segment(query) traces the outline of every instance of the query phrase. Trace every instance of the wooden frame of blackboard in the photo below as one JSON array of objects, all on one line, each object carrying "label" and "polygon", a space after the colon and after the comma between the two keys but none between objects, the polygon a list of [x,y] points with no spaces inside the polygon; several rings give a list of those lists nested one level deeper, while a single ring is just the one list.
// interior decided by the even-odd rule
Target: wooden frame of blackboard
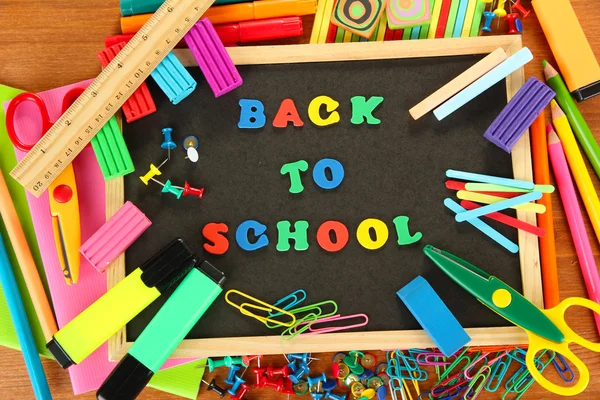
[{"label": "wooden frame of blackboard", "polygon": [[[489,53],[501,46],[509,56],[522,48],[521,36],[491,36],[476,38],[330,44],[246,47],[231,47],[227,49],[236,65],[280,64],[385,59],[452,56]],[[435,346],[425,332],[420,330],[404,331],[351,332],[309,336],[300,336],[291,341],[282,341],[279,335],[252,337],[239,337],[184,340],[174,352],[173,357],[186,358],[218,357],[227,355],[292,353],[403,348],[424,348]],[[538,243],[535,236],[519,231],[519,253],[524,297],[542,308],[542,290]],[[510,345],[527,343],[526,333],[517,327],[466,328],[472,340],[470,345]],[[516,179],[533,180],[529,133],[525,134],[512,150],[513,173]],[[124,204],[124,185],[122,177],[106,182],[106,204],[107,220]],[[109,339],[109,359],[116,360],[122,358],[133,343],[127,341],[125,326]],[[107,283],[109,290],[125,277],[125,256],[121,255],[107,270]],[[524,72],[522,68],[506,78],[507,101],[511,99],[524,83]],[[185,66],[197,66],[188,49],[177,49],[176,54]],[[535,215],[518,210],[516,218],[536,225]]]}]

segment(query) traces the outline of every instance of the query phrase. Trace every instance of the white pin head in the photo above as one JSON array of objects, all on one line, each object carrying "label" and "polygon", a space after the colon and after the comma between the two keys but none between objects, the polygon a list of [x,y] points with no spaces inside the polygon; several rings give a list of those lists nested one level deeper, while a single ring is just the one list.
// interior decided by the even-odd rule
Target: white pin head
[{"label": "white pin head", "polygon": [[195,163],[198,161],[199,157],[197,150],[193,147],[189,147],[188,149],[187,147],[187,157],[190,161]]}]

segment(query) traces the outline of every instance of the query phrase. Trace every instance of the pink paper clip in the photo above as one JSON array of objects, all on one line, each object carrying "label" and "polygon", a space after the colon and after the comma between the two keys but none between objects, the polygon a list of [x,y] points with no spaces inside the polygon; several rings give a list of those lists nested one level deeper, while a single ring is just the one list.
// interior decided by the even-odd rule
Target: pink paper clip
[{"label": "pink paper clip", "polygon": [[[338,314],[317,320],[311,323],[308,328],[309,332],[308,332],[303,335],[308,335],[321,334],[334,332],[341,331],[361,327],[367,325],[369,320],[367,314],[357,314],[342,316]],[[351,319],[356,318],[361,318],[365,321],[357,323],[343,326],[335,326],[320,328],[314,328],[317,324],[342,321]]]},{"label": "pink paper clip", "polygon": [[[491,353],[483,353],[481,356],[468,366],[464,369],[464,375],[468,380],[472,380],[476,376],[470,376],[470,372],[469,372],[473,367],[475,365],[480,361],[488,356]],[[492,365],[497,361],[502,358],[506,355],[506,352],[503,352],[503,353],[496,357],[488,361],[478,369],[478,372],[482,370],[482,369],[486,367],[490,367]]]},{"label": "pink paper clip", "polygon": [[418,353],[416,359],[418,364],[422,365],[437,366],[444,366],[452,364],[456,357],[457,356],[452,356],[447,358],[444,354],[437,352],[426,352],[422,353]]}]

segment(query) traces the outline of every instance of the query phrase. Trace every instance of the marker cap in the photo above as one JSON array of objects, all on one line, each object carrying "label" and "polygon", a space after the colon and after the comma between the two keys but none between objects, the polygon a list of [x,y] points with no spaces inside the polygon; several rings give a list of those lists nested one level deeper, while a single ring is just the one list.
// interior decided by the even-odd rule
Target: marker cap
[{"label": "marker cap", "polygon": [[153,372],[132,356],[127,353],[125,356],[113,370],[107,378],[96,394],[98,400],[135,399],[147,385],[153,375]]},{"label": "marker cap", "polygon": [[198,262],[198,260],[193,252],[183,239],[177,238],[143,264],[140,268],[142,270],[141,279],[147,287],[155,287],[162,293],[177,282],[191,270]]}]

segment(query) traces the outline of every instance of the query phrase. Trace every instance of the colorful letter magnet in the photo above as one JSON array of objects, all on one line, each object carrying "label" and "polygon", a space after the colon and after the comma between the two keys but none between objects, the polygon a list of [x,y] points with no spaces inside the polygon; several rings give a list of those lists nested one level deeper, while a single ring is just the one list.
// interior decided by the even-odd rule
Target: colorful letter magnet
[{"label": "colorful letter magnet", "polygon": [[380,19],[385,8],[385,0],[339,0],[336,4],[331,19],[331,23],[367,39],[371,37]]},{"label": "colorful letter magnet", "polygon": [[471,339],[463,328],[438,295],[423,277],[419,276],[396,293],[443,354],[449,357],[470,342]]},{"label": "colorful letter magnet", "polygon": [[97,231],[86,241],[80,249],[80,253],[101,273],[121,254],[151,225],[151,221],[135,206],[129,200]]},{"label": "colorful letter magnet", "polygon": [[[124,104],[122,108],[128,122],[130,123],[150,114],[156,111],[156,106],[145,82],[143,82],[127,100]],[[99,53],[98,56],[104,69],[116,56],[121,49],[126,45],[122,42],[108,48]]]},{"label": "colorful letter magnet", "polygon": [[487,130],[483,136],[504,150],[509,153],[518,140],[533,123],[534,121],[555,96],[555,92],[546,85],[534,77],[531,77],[521,88],[502,111]]},{"label": "colorful letter magnet", "polygon": [[417,26],[424,25],[430,22],[431,17],[430,0],[415,0],[411,1],[399,0],[388,0],[387,6],[386,8],[388,20],[388,25],[390,29],[402,29]]},{"label": "colorful letter magnet", "polygon": [[91,143],[103,175],[106,181],[112,179],[134,172],[135,168],[120,128],[115,116],[113,116],[92,139]]},{"label": "colorful letter magnet", "polygon": [[171,51],[156,68],[152,71],[151,76],[167,96],[172,104],[177,104],[193,92],[196,87],[197,83],[179,60]]},{"label": "colorful letter magnet", "polygon": [[218,97],[233,90],[241,85],[243,81],[241,77],[209,19],[205,18],[196,23],[184,37],[185,41],[198,64],[214,94]]}]

